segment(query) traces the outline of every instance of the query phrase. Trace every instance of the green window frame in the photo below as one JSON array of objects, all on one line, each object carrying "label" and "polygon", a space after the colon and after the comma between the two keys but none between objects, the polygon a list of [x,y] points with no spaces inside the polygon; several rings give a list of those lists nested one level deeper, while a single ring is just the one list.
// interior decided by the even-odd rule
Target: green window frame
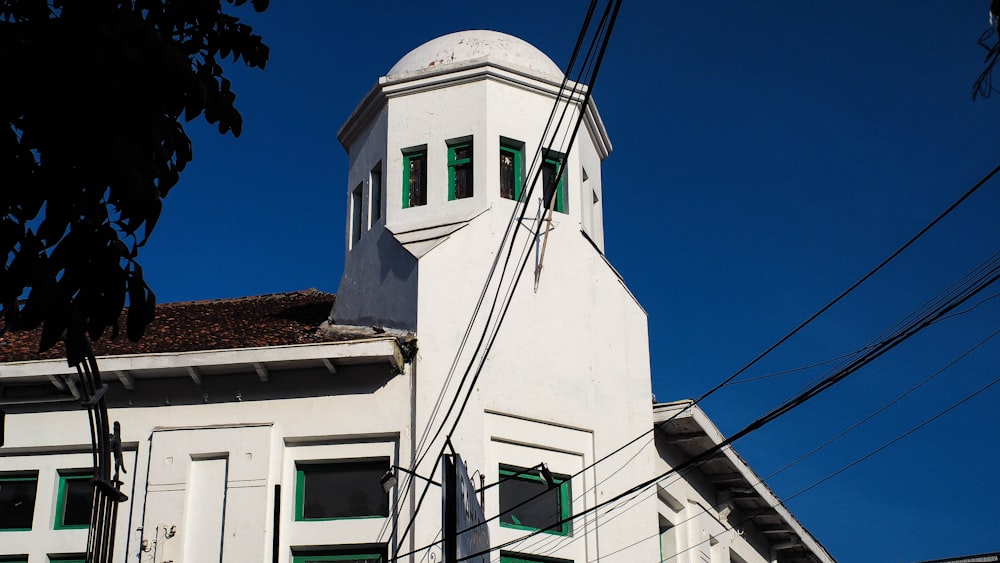
[{"label": "green window frame", "polygon": [[[90,518],[93,500],[93,491],[92,476],[91,472],[75,471],[60,471],[54,519],[54,529],[58,530],[75,529],[85,529],[89,527]],[[86,504],[82,504],[79,494],[88,488],[90,492]],[[85,515],[85,522],[82,516]]]},{"label": "green window frame", "polygon": [[[571,484],[566,476],[554,475],[555,488],[550,489],[541,476],[519,467],[501,465],[499,470],[500,526],[514,529],[535,531],[543,528],[523,523],[517,516],[518,510],[549,513],[544,523],[551,521],[551,525],[544,528],[542,532],[558,535],[572,535],[572,521],[567,519],[572,515],[572,505]],[[545,491],[541,496],[524,504],[520,509],[512,508],[522,502],[521,498],[529,494],[523,492],[509,500],[504,494],[505,484],[514,485],[528,485],[531,497]]]},{"label": "green window frame", "polygon": [[32,523],[37,495],[38,472],[21,472],[19,473],[0,474],[0,532],[17,531],[31,531]]},{"label": "green window frame", "polygon": [[499,154],[500,170],[500,185],[501,197],[514,200],[520,200],[523,183],[523,143],[501,137]]},{"label": "green window frame", "polygon": [[474,196],[473,167],[473,143],[471,139],[459,141],[448,141],[448,201],[468,198]]},{"label": "green window frame", "polygon": [[28,556],[24,554],[20,554],[16,555],[6,555],[0,556],[0,563],[27,563],[28,559]]},{"label": "green window frame", "polygon": [[552,151],[547,151],[543,160],[541,168],[541,176],[543,188],[543,200],[546,211],[551,205],[551,199],[554,192],[555,198],[555,204],[554,211],[562,213],[568,213],[566,190],[566,181],[565,172],[559,176],[558,186],[552,187],[552,180],[558,175],[560,170],[565,166],[565,156]]},{"label": "green window frame", "polygon": [[345,563],[383,562],[387,560],[387,553],[384,547],[370,547],[350,548],[341,548],[329,550],[298,552],[293,553],[292,559],[292,563],[336,562]]},{"label": "green window frame", "polygon": [[[389,516],[389,495],[382,487],[380,478],[389,468],[389,458],[376,458],[372,459],[333,461],[310,461],[296,463],[295,511],[294,515],[295,521],[320,521],[375,518],[385,518]],[[318,505],[310,500],[310,488],[315,486],[318,490],[331,486],[345,495],[357,494],[361,497],[346,497],[346,501],[338,505],[336,502],[326,505]],[[319,499],[329,498],[318,491]],[[327,511],[333,511],[333,515],[327,515]]]},{"label": "green window frame", "polygon": [[572,563],[572,560],[557,559],[517,553],[501,551],[500,556],[500,563]]},{"label": "green window frame", "polygon": [[85,563],[85,555],[72,555],[68,556],[49,556],[48,558],[50,563]]},{"label": "green window frame", "polygon": [[427,201],[427,154],[426,147],[410,150],[403,152],[403,175],[402,208],[408,208],[426,205]]}]

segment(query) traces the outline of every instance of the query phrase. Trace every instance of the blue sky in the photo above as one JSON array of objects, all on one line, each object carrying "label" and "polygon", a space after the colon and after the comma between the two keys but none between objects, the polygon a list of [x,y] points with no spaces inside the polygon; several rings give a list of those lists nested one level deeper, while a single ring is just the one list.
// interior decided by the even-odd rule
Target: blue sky
[{"label": "blue sky", "polygon": [[[698,396],[754,357],[889,255],[999,162],[1000,98],[972,102],[971,87],[984,54],[975,42],[987,23],[988,1],[762,2],[631,1],[624,6],[594,95],[615,149],[604,165],[607,254],[648,312],[654,392],[661,401]],[[522,37],[565,66],[585,11],[585,2],[314,2],[276,3],[261,16],[242,10],[273,50],[265,72],[229,67],[245,122],[242,138],[222,137],[201,123],[188,124],[196,156],[165,203],[164,214],[143,256],[147,276],[161,302],[247,295],[309,288],[336,292],[343,258],[347,160],[335,133],[375,80],[412,48],[443,33],[485,27]],[[907,438],[789,502],[789,507],[840,561],[907,562],[1000,549],[999,495],[993,483],[997,465],[999,384]],[[899,259],[743,376],[749,378],[814,364],[860,348],[997,251],[1000,179],[987,185]],[[928,329],[797,411],[736,445],[760,475],[768,475],[888,402],[1000,328],[1000,298]],[[859,429],[767,482],[780,497],[789,497],[996,379],[1000,338],[985,345]],[[823,374],[829,365],[724,388],[701,405],[728,435]]]}]

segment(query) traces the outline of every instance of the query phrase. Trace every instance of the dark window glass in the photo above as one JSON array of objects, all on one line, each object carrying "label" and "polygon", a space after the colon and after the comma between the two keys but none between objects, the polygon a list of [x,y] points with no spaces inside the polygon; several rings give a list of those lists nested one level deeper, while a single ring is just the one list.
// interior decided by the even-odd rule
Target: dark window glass
[{"label": "dark window glass", "polygon": [[501,197],[509,199],[518,199],[520,192],[521,175],[520,170],[520,149],[516,149],[508,146],[501,145],[500,154],[500,183]]},{"label": "dark window glass", "polygon": [[341,563],[371,563],[386,560],[386,551],[383,547],[376,546],[372,547],[327,550],[297,554],[293,554],[293,563],[326,563],[334,561]]},{"label": "dark window glass", "polygon": [[423,152],[407,154],[405,160],[405,171],[404,186],[405,190],[404,199],[404,207],[410,207],[425,205],[427,200],[426,187],[426,156]]},{"label": "dark window glass", "polygon": [[[562,190],[563,180],[560,176],[558,184],[556,182],[559,170],[559,162],[555,160],[547,158],[542,165],[543,201],[546,210],[552,208],[556,211],[560,212],[564,212],[563,197]],[[554,207],[553,206],[553,198],[555,198]]]},{"label": "dark window glass", "polygon": [[471,142],[449,146],[449,199],[461,199],[473,196],[473,179],[472,146]]},{"label": "dark window glass", "polygon": [[0,477],[0,529],[17,529],[26,530],[31,528],[37,487],[37,476]]},{"label": "dark window glass", "polygon": [[557,486],[551,489],[539,476],[532,474],[518,474],[521,468],[502,468],[500,472],[501,481],[499,485],[501,525],[513,526],[531,529],[542,529],[552,533],[568,534],[571,528],[569,522],[560,524],[559,521],[569,516],[569,483],[557,478]]},{"label": "dark window glass", "polygon": [[297,515],[299,520],[384,516],[389,516],[389,498],[380,482],[380,478],[389,468],[388,460],[307,464],[298,465],[297,502]]},{"label": "dark window glass", "polygon": [[61,510],[57,514],[57,524],[61,527],[71,527],[88,526],[90,522],[93,494],[94,489],[89,475],[75,475],[71,476],[61,476]]},{"label": "dark window glass", "polygon": [[362,231],[362,195],[363,191],[361,185],[358,185],[352,193],[351,202],[352,209],[351,226],[352,232],[351,237],[352,243],[360,241]]},{"label": "dark window glass", "polygon": [[500,559],[500,563],[571,563],[573,562],[560,559],[556,559],[533,556],[514,553],[501,552]]},{"label": "dark window glass", "polygon": [[381,163],[371,171],[370,182],[370,187],[371,207],[370,211],[371,217],[371,223],[373,224],[381,218],[382,198],[382,184]]}]

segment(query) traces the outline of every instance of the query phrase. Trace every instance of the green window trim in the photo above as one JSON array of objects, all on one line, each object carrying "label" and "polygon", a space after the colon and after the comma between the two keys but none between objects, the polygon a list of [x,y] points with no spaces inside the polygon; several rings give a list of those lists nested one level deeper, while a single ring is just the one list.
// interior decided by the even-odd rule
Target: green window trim
[{"label": "green window trim", "polygon": [[303,552],[293,552],[292,559],[292,563],[331,562],[385,561],[387,557],[385,550],[371,547],[363,548],[345,548],[330,550],[326,550]]},{"label": "green window trim", "polygon": [[[38,477],[37,472],[28,472],[26,473],[17,473],[0,475],[0,487],[3,487],[3,483],[20,483],[33,482],[35,485],[35,492],[32,494],[31,505],[32,520],[33,520],[34,508],[37,496],[37,489]],[[32,529],[30,521],[28,527],[0,527],[0,533],[5,532],[12,532],[29,531]]]},{"label": "green window trim", "polygon": [[48,560],[51,563],[85,563],[85,556],[81,555],[71,555],[69,556],[49,556]]},{"label": "green window trim", "polygon": [[[362,460],[322,461],[309,461],[296,464],[296,479],[294,517],[295,521],[324,521],[387,518],[389,513],[388,493],[385,493],[386,504],[385,509],[386,514],[370,514],[353,516],[307,517],[305,513],[306,501],[306,473],[310,468],[317,469],[336,467],[347,467],[360,464],[385,464],[381,472],[388,470],[389,466],[388,458],[373,458]],[[381,487],[378,476],[373,476],[373,486]]]},{"label": "green window trim", "polygon": [[[89,528],[89,524],[74,524],[66,525],[65,522],[69,484],[72,481],[85,480],[89,482],[92,478],[92,474],[88,472],[60,472],[56,501],[56,505],[54,521],[54,529],[59,530],[82,529]],[[73,559],[49,559],[53,561],[76,561]]]},{"label": "green window trim", "polygon": [[[448,142],[448,200],[471,198],[474,194],[473,169],[473,145],[472,140],[456,142]],[[464,178],[463,182],[459,182],[458,178]]]},{"label": "green window trim", "polygon": [[28,556],[23,554],[16,555],[8,555],[0,556],[0,563],[27,563],[28,559]]},{"label": "green window trim", "polygon": [[524,181],[523,168],[523,144],[512,140],[501,139],[499,156],[500,160],[500,170],[501,196],[507,199],[520,200]]},{"label": "green window trim", "polygon": [[500,556],[500,563],[573,563],[569,560],[551,558],[511,552],[501,551]]},{"label": "green window trim", "polygon": [[[566,476],[558,475],[553,475],[554,481],[558,488],[559,510],[559,520],[562,521],[558,529],[547,528],[541,531],[548,534],[568,536],[572,535],[572,520],[567,520],[572,514],[572,499],[570,482]],[[540,476],[533,473],[522,473],[526,468],[501,465],[499,471],[500,488],[502,489],[504,480],[519,480],[535,482],[539,484],[546,484]],[[503,517],[500,517],[500,527],[529,531],[536,531],[540,528],[509,522],[505,522]]]},{"label": "green window trim", "polygon": [[[427,201],[427,154],[426,147],[403,152],[403,174],[402,207],[407,208],[426,205]],[[418,176],[410,178],[416,167]]]},{"label": "green window trim", "polygon": [[545,196],[547,188],[545,180],[549,177],[559,175],[559,180],[555,190],[555,204],[554,211],[561,213],[568,213],[566,190],[566,176],[564,171],[560,176],[559,171],[565,166],[565,156],[552,151],[546,151],[545,157],[542,164],[541,176],[543,184],[543,201],[545,201],[547,210],[551,204]]}]

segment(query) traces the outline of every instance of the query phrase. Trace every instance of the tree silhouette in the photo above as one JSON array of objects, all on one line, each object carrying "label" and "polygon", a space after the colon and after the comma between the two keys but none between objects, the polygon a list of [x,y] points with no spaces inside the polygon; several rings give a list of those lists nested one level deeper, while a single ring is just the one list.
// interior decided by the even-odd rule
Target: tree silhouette
[{"label": "tree silhouette", "polygon": [[[26,330],[42,326],[40,350],[46,350],[64,337],[72,364],[76,346],[86,336],[95,341],[110,326],[111,337],[118,336],[119,318],[127,301],[126,334],[137,341],[154,315],[155,296],[144,279],[137,254],[153,230],[161,211],[161,199],[178,183],[179,174],[192,158],[192,147],[181,123],[202,116],[222,133],[241,134],[242,117],[234,106],[235,96],[219,62],[226,59],[263,69],[270,52],[249,26],[223,11],[222,0],[0,0],[0,164],[0,250],[7,258],[0,265],[0,309],[6,330]],[[269,0],[252,0],[254,10],[265,11]],[[226,5],[241,6],[248,0],[226,0]]]},{"label": "tree silhouette", "polygon": [[991,0],[989,16],[989,26],[980,36],[978,43],[986,52],[984,69],[974,82],[972,95],[974,100],[978,97],[988,98],[995,90],[992,81],[992,74],[1000,56],[1000,18],[1000,0]]}]

